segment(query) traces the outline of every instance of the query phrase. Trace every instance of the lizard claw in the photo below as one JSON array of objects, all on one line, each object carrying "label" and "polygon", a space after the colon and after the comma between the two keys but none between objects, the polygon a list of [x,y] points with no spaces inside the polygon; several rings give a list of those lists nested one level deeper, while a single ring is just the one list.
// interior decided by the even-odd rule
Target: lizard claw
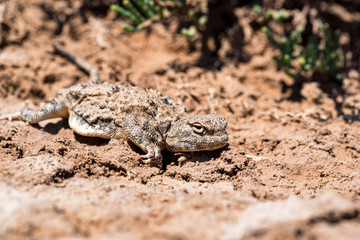
[{"label": "lizard claw", "polygon": [[175,156],[178,156],[178,165],[179,167],[183,166],[183,164],[187,162],[190,158],[190,154],[184,153],[178,152],[180,153],[175,153]]},{"label": "lizard claw", "polygon": [[159,149],[155,150],[156,151],[152,150],[151,150],[145,155],[141,155],[142,161],[142,162],[146,164],[150,164],[156,162],[160,162],[162,161],[162,157],[161,150]]}]

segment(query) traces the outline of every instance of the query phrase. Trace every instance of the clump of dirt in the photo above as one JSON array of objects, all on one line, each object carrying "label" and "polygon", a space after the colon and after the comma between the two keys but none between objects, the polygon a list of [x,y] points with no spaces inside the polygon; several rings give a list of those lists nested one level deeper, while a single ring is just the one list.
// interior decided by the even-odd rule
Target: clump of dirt
[{"label": "clump of dirt", "polygon": [[[177,33],[179,24],[175,18],[167,20],[166,24],[154,23],[144,31],[129,33],[120,29],[121,22],[107,8],[113,1],[29,1],[22,0],[0,2],[0,114],[27,108],[35,108],[42,102],[56,95],[59,90],[81,82],[87,82],[88,77],[69,62],[54,54],[50,43],[55,43],[75,55],[88,61],[98,69],[102,80],[110,82],[123,82],[157,90],[184,105],[190,114],[205,113],[219,113],[228,120],[229,145],[222,150],[192,153],[187,162],[182,162],[172,153],[165,151],[163,165],[144,165],[139,159],[140,150],[126,142],[83,137],[74,133],[65,119],[52,119],[33,125],[17,121],[1,121],[0,132],[0,238],[9,239],[111,238],[120,239],[303,239],[313,238],[353,239],[360,234],[360,134],[359,114],[360,88],[359,69],[354,60],[358,53],[350,48],[358,41],[355,27],[348,27],[343,37],[348,39],[344,49],[349,63],[346,67],[344,84],[340,87],[331,83],[305,82],[299,91],[301,101],[289,101],[292,79],[278,70],[272,58],[276,53],[253,20],[255,16],[249,4],[235,5],[231,16],[232,22],[224,27],[224,31],[217,33],[216,54],[209,54],[209,49],[191,48],[186,39]],[[321,4],[321,14],[329,13],[359,26],[359,14],[349,8],[347,0]],[[295,0],[293,6],[285,6],[298,12]],[[222,11],[230,11],[225,6]]]}]

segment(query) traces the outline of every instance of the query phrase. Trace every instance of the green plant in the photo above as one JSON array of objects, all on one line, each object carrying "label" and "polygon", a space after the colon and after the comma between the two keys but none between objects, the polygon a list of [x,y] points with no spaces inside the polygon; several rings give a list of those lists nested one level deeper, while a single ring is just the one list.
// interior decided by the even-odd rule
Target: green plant
[{"label": "green plant", "polygon": [[161,5],[156,3],[152,0],[123,0],[122,3],[123,7],[115,4],[110,5],[110,9],[115,11],[126,18],[131,20],[135,25],[122,24],[122,28],[128,31],[135,32],[140,30],[139,25],[147,20],[152,18],[156,15],[162,17],[164,13],[164,9]]},{"label": "green plant", "polygon": [[[190,8],[188,11],[188,16],[192,23],[192,24],[190,27],[181,29],[181,33],[185,38],[190,39],[191,39],[198,34],[198,28],[204,28],[207,22],[207,15],[201,13],[205,12],[204,8],[206,8],[206,6],[199,6],[197,7],[201,9]],[[200,17],[197,16],[200,15]]]},{"label": "green plant", "polygon": [[122,6],[114,4],[110,6],[110,9],[115,11],[124,17],[132,21],[133,25],[126,24],[122,24],[122,28],[128,31],[132,32],[136,32],[140,30],[142,26],[141,24],[147,20],[152,18],[155,16],[159,16],[162,20],[165,12],[169,12],[169,9],[171,9],[172,13],[179,12],[184,16],[186,16],[187,21],[191,24],[188,28],[182,28],[181,33],[184,37],[190,40],[194,38],[198,33],[199,28],[203,29],[205,26],[207,21],[207,17],[206,13],[207,5],[203,3],[185,3],[185,1],[177,0],[122,0]]},{"label": "green plant", "polygon": [[289,18],[289,16],[288,12],[284,9],[277,10],[270,8],[266,10],[262,10],[264,9],[259,5],[255,4],[257,5],[254,5],[253,9],[256,13],[261,14],[263,15],[263,19],[264,21],[268,21],[272,19],[276,21],[281,21],[285,20]]},{"label": "green plant", "polygon": [[309,36],[307,43],[304,47],[301,46],[302,40],[302,34],[304,30],[303,28],[298,28],[291,32],[289,37],[284,37],[279,41],[275,40],[272,32],[268,27],[264,26],[262,30],[266,35],[269,40],[276,48],[280,50],[280,55],[274,57],[278,68],[283,70],[288,75],[294,78],[304,77],[307,74],[313,75],[316,72],[327,75],[341,82],[342,80],[342,75],[337,72],[341,65],[341,57],[339,51],[340,46],[339,41],[341,32],[337,29],[332,36],[329,28],[325,26],[321,26],[322,34],[322,38],[318,41],[314,35]]},{"label": "green plant", "polygon": [[198,32],[195,26],[193,25],[188,28],[183,28],[181,29],[181,33],[184,37],[188,39],[192,39]]}]

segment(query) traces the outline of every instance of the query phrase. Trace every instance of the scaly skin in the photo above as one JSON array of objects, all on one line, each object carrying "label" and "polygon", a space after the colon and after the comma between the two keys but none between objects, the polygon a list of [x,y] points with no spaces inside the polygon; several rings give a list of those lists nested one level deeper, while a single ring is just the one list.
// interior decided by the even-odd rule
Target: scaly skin
[{"label": "scaly skin", "polygon": [[89,85],[81,84],[59,91],[56,97],[42,104],[39,110],[24,110],[19,112],[7,114],[0,114],[0,120],[21,120],[33,124],[43,120],[57,117],[68,118],[70,127],[77,133],[83,136],[120,139],[131,141],[142,149],[146,154],[142,156],[144,164],[163,159],[160,151],[167,149],[172,152],[182,152],[209,151],[221,148],[228,144],[228,136],[225,130],[227,125],[225,118],[217,114],[209,114],[190,116],[186,113],[184,107],[175,103],[168,97],[162,95],[157,91],[128,85],[123,83],[110,84],[99,80],[98,71],[88,63],[54,46],[55,52],[68,59],[87,72],[90,76]]}]

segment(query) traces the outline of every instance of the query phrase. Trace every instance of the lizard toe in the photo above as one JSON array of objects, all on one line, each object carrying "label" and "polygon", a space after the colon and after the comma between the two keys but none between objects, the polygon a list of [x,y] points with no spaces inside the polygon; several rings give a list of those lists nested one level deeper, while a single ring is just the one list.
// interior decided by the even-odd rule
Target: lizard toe
[{"label": "lizard toe", "polygon": [[150,164],[156,162],[161,162],[162,160],[162,156],[160,148],[155,150],[149,150],[147,154],[143,155],[141,155],[142,161],[142,162],[146,164]]}]

